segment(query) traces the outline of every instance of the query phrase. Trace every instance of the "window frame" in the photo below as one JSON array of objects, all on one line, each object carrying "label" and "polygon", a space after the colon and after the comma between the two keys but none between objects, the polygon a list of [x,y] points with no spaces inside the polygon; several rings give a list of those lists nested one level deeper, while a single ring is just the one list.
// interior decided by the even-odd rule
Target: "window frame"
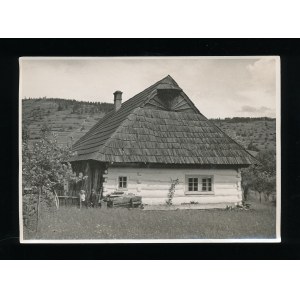
[{"label": "window frame", "polygon": [[[118,186],[118,190],[128,190],[128,176],[123,175],[119,175],[121,176],[118,176],[118,180],[117,184]],[[124,181],[121,181],[121,177],[122,178],[126,178],[126,187],[121,187],[120,184],[122,182],[123,185],[124,183]]]},{"label": "window frame", "polygon": [[[188,177],[187,180],[187,191],[190,192],[199,192],[199,178],[197,177]],[[192,190],[189,189],[190,187],[191,184]],[[192,180],[192,182],[189,181]],[[197,189],[194,188],[196,187]]]},{"label": "window frame", "polygon": [[[188,195],[213,195],[214,193],[214,176],[212,175],[196,175],[198,174],[192,175],[186,175],[185,186],[185,194]],[[189,179],[191,179],[192,178],[197,178],[198,182],[198,191],[189,191]],[[202,188],[202,180],[204,179],[211,179],[211,191],[203,191]]]}]

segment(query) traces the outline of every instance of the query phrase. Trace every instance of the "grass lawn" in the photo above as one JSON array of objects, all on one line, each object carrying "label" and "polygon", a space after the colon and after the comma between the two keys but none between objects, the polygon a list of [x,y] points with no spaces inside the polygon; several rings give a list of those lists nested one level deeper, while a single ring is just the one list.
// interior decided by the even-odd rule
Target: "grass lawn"
[{"label": "grass lawn", "polygon": [[209,238],[214,239],[225,238],[275,238],[275,207],[267,204],[252,203],[251,210],[246,211],[242,210],[184,210],[162,211],[146,211],[139,209],[116,208],[112,209],[88,209],[66,208],[62,207],[59,211],[49,213],[43,212],[41,214],[38,234],[25,232],[25,239],[194,239]]}]

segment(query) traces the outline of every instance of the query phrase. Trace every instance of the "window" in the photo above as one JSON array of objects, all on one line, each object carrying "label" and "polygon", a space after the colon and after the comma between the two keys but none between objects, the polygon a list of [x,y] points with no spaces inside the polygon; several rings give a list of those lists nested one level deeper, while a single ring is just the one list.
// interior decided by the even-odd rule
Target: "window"
[{"label": "window", "polygon": [[188,191],[198,191],[198,178],[188,178]]},{"label": "window", "polygon": [[123,176],[120,176],[119,179],[119,188],[122,189],[126,189],[127,187],[127,177]]},{"label": "window", "polygon": [[210,176],[192,175],[190,176],[186,176],[186,194],[212,194],[213,192],[213,176]]},{"label": "window", "polygon": [[202,178],[202,191],[212,191],[212,178]]}]

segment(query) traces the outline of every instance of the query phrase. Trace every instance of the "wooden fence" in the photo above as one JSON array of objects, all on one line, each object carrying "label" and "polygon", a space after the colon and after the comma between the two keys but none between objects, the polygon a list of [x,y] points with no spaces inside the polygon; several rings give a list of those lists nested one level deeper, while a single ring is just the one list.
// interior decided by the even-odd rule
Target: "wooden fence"
[{"label": "wooden fence", "polygon": [[[54,192],[54,196],[55,204],[57,209],[62,206],[67,207],[76,207],[81,208],[81,205],[79,196],[79,192],[75,191],[68,191],[70,192],[62,191],[59,190]],[[96,194],[97,196],[97,203],[101,198],[101,192],[100,190],[100,194]],[[86,198],[86,201],[88,201],[88,195]]]},{"label": "wooden fence", "polygon": [[79,196],[78,194],[77,196],[75,191],[67,192],[61,191],[57,190],[59,191],[55,191],[55,202],[57,209],[62,206],[69,207],[73,206],[80,207],[80,203]]}]

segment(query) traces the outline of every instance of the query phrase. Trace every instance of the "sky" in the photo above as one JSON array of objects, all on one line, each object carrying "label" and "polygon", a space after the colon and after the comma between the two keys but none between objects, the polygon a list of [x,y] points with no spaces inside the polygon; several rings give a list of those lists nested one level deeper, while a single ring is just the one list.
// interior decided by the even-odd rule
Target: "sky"
[{"label": "sky", "polygon": [[36,98],[40,97],[74,99],[84,101],[108,102],[113,103],[113,92],[120,89],[123,93],[123,102],[168,75],[172,77],[194,103],[203,115],[209,118],[240,117],[276,117],[276,61],[274,57],[248,58],[198,58],[157,58],[145,59],[137,58],[131,59],[117,58],[69,59],[25,58],[21,59],[21,98]]}]

